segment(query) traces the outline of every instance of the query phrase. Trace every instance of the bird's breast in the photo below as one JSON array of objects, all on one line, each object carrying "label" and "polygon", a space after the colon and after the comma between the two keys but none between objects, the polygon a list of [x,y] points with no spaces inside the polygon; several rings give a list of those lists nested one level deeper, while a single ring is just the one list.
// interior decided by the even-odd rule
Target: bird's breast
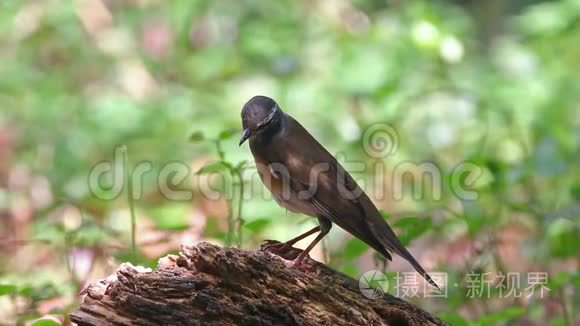
[{"label": "bird's breast", "polygon": [[268,190],[275,196],[282,193],[284,190],[285,185],[281,177],[278,172],[274,170],[270,162],[256,158],[255,157],[256,168],[261,180]]},{"label": "bird's breast", "polygon": [[284,165],[280,163],[270,162],[260,158],[259,155],[255,157],[256,168],[261,180],[266,187],[272,194],[277,203],[281,206],[295,213],[300,213],[316,217],[317,213],[311,203],[307,200],[299,198],[298,193],[294,191],[291,187],[288,171],[286,170]]}]

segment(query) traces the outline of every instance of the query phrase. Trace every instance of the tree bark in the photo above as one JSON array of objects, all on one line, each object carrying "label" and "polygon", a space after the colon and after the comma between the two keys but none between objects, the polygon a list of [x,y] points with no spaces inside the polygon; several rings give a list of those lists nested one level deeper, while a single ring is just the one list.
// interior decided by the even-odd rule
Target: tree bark
[{"label": "tree bark", "polygon": [[[125,263],[120,266],[116,274],[91,284],[82,292],[86,295],[79,309],[71,313],[71,320],[80,325],[398,325],[444,325],[446,324],[417,307],[388,294],[376,299],[369,299],[362,294],[357,281],[312,260],[307,261],[309,267],[305,270],[292,267],[291,262],[264,251],[250,251],[231,248],[223,248],[207,243],[200,243],[194,246],[184,246],[179,256],[171,255],[161,258],[155,271]],[[295,257],[300,250],[294,249],[285,254],[285,258]]]}]

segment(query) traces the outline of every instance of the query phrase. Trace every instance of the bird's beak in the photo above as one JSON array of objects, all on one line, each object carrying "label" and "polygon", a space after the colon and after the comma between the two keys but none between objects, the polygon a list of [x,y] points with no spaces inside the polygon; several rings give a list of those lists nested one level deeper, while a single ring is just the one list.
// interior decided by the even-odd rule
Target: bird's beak
[{"label": "bird's beak", "polygon": [[250,130],[246,128],[246,129],[243,130],[242,135],[239,142],[239,146],[241,146],[250,136]]}]

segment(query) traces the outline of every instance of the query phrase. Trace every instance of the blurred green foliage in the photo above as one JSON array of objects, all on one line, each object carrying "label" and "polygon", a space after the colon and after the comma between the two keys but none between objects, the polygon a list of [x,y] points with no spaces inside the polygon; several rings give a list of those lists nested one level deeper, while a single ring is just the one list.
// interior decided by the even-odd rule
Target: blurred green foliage
[{"label": "blurred green foliage", "polygon": [[[52,312],[61,317],[74,306],[86,276],[101,277],[111,271],[110,257],[153,265],[160,254],[177,250],[178,239],[227,241],[233,217],[244,248],[256,248],[263,238],[289,239],[315,222],[311,219],[286,215],[273,201],[252,195],[241,203],[227,183],[237,178],[251,158],[248,148],[239,148],[233,130],[240,130],[239,113],[244,102],[256,93],[274,97],[283,109],[298,120],[333,153],[344,153],[349,161],[362,160],[377,163],[362,151],[364,130],[378,121],[396,126],[399,142],[398,153],[383,160],[388,167],[404,162],[434,162],[441,168],[444,186],[441,200],[411,198],[412,187],[404,183],[404,200],[379,202],[403,242],[433,255],[437,270],[448,272],[449,298],[415,301],[454,325],[539,324],[572,325],[580,307],[578,266],[580,232],[580,0],[545,1],[288,1],[88,1],[73,2],[45,1],[0,1],[0,204],[2,253],[0,259],[0,314],[19,324]],[[133,166],[151,161],[153,170],[143,174],[143,196],[136,200],[138,254],[131,251],[129,203],[125,194],[108,201],[97,198],[88,188],[87,175],[97,162],[113,160],[116,147],[126,145]],[[465,283],[464,274],[471,271],[548,271],[551,291],[547,300],[466,300],[464,289],[450,286]],[[372,265],[360,263],[368,257],[368,248],[358,240],[348,238],[335,228],[327,242],[331,265],[355,277]],[[159,192],[159,173],[168,162],[184,162],[192,169],[188,179],[170,187],[194,191],[192,201],[170,201]],[[479,165],[483,173],[473,186],[478,194],[477,200],[460,200],[451,189],[451,172],[461,161]],[[232,176],[215,187],[233,195],[231,202],[212,204],[196,188],[198,178],[227,170]],[[165,232],[176,241],[154,252],[146,242]],[[77,272],[81,260],[89,258],[92,274]],[[357,180],[370,181],[375,171],[354,174]],[[50,298],[57,310],[40,307]],[[261,186],[247,183],[246,193]]]}]

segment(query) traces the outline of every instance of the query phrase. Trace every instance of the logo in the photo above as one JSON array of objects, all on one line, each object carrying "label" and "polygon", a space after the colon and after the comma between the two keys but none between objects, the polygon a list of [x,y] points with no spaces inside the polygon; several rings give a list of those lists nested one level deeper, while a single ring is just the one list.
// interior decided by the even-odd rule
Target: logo
[{"label": "logo", "polygon": [[383,297],[388,290],[389,284],[388,280],[385,274],[380,271],[376,270],[371,270],[362,274],[359,280],[359,288],[362,294],[366,297],[371,299],[375,299]]}]

